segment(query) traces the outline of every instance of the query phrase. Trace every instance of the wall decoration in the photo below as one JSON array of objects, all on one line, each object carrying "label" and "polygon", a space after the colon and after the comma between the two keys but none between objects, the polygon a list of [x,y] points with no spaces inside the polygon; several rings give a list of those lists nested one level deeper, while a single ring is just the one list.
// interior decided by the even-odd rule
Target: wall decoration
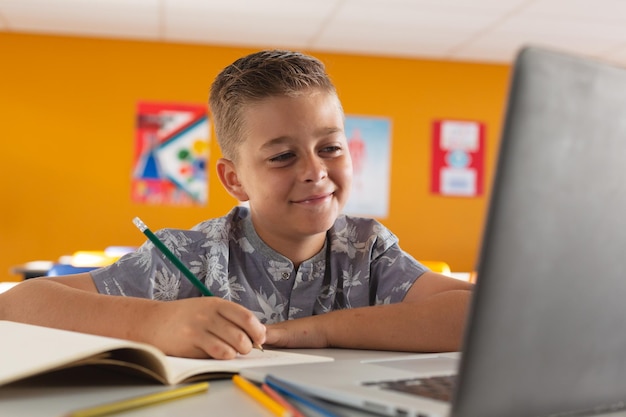
[{"label": "wall decoration", "polygon": [[209,129],[208,110],[206,105],[164,103],[140,102],[137,106],[134,161],[131,190],[133,202],[146,204],[183,206],[198,205],[207,205],[208,187],[207,168],[209,153]]},{"label": "wall decoration", "polygon": [[447,120],[437,120],[433,122],[432,149],[431,193],[447,196],[475,197],[483,194],[484,170],[484,145],[485,127],[483,123],[475,121]]},{"label": "wall decoration", "polygon": [[345,122],[345,131],[349,149],[352,158],[353,168],[353,180],[351,194],[343,211],[347,214],[383,218],[387,217],[388,213],[390,166],[390,146],[391,124],[389,119],[374,117],[361,117],[347,116]]}]

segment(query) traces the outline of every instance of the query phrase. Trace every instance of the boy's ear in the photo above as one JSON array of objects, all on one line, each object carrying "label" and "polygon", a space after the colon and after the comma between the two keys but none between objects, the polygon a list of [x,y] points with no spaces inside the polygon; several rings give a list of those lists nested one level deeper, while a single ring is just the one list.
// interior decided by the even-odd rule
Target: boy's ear
[{"label": "boy's ear", "polygon": [[220,158],[217,162],[217,171],[219,179],[229,194],[241,202],[249,200],[247,193],[244,191],[244,187],[239,180],[234,163],[228,159]]}]

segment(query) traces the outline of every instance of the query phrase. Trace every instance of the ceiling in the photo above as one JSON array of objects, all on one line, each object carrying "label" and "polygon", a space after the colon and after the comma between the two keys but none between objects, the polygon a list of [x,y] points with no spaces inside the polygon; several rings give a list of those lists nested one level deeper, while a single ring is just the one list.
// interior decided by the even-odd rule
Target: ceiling
[{"label": "ceiling", "polygon": [[115,38],[267,48],[272,47],[342,53],[450,60],[510,63],[521,45],[528,44],[541,45],[601,58],[626,67],[626,0],[0,0],[0,31],[8,32]]}]

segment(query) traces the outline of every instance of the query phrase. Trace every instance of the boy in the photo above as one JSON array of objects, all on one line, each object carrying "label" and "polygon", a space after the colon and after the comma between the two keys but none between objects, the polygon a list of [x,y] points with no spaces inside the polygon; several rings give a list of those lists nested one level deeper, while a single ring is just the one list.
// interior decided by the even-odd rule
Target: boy
[{"label": "boy", "polygon": [[237,207],[224,217],[205,221],[189,231],[165,230],[156,233],[217,296],[204,298],[149,242],[112,265],[86,274],[29,280],[0,296],[0,319],[19,321],[152,343],[169,355],[228,359],[251,350],[254,343],[277,347],[335,347],[423,351],[458,351],[472,285],[428,271],[399,247],[395,236],[375,220],[340,215],[351,185],[352,167],[343,125],[344,117],[339,98],[320,60],[290,51],[262,51],[237,60],[218,75],[211,88],[210,107],[223,157],[217,163],[218,176],[229,193],[250,208]]}]

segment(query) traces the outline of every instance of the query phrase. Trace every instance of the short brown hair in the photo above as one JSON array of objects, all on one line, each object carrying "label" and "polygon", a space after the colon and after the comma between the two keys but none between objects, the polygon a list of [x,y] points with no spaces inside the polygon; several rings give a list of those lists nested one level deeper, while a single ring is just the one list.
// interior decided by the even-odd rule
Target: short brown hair
[{"label": "short brown hair", "polygon": [[316,58],[297,52],[278,50],[268,50],[254,53],[239,59],[221,71],[212,83],[209,102],[218,142],[224,156],[232,160],[237,157],[236,149],[243,140],[243,111],[246,105],[272,96],[294,96],[313,89],[336,94],[335,87],[326,72],[324,64]]}]

